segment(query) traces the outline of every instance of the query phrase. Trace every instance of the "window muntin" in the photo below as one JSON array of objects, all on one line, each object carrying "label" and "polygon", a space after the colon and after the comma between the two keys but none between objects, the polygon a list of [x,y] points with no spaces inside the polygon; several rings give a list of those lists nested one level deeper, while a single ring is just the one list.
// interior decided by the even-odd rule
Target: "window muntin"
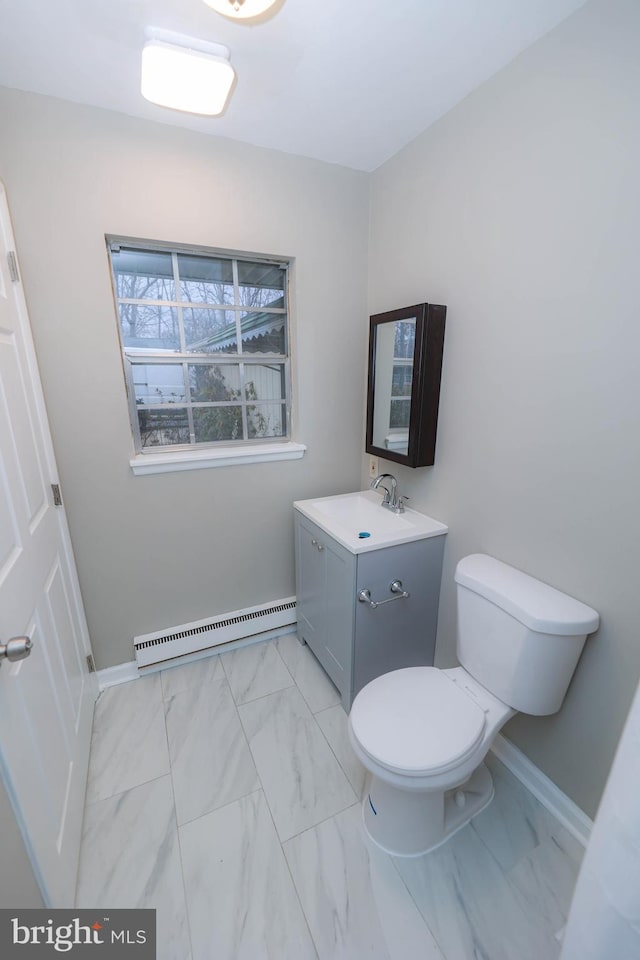
[{"label": "window muntin", "polygon": [[238,442],[253,443],[266,439],[288,438],[290,417],[289,363],[288,350],[287,263],[188,250],[157,249],[111,238],[109,247],[133,432],[137,453],[162,452]]},{"label": "window muntin", "polygon": [[393,431],[408,430],[409,424],[413,374],[416,324],[414,319],[405,321],[396,321],[395,328],[394,351],[392,374],[389,427]]}]

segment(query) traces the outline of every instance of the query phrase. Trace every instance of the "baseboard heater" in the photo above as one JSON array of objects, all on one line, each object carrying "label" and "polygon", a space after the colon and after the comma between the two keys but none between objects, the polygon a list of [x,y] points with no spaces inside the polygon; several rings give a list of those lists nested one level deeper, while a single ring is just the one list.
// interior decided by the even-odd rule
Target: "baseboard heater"
[{"label": "baseboard heater", "polygon": [[139,669],[150,667],[180,657],[231,643],[238,640],[272,634],[278,630],[296,623],[296,600],[294,596],[269,603],[230,612],[208,619],[185,624],[134,638],[135,657]]}]

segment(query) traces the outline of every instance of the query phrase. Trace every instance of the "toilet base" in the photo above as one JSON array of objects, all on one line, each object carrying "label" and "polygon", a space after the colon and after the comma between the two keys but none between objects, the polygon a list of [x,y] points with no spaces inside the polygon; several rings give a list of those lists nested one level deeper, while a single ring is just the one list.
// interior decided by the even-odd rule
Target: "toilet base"
[{"label": "toilet base", "polygon": [[368,837],[384,851],[395,856],[410,857],[419,856],[438,847],[464,826],[491,802],[494,792],[492,778],[486,766],[483,762],[464,783],[444,792],[438,791],[403,790],[372,775],[362,806],[364,826]]}]

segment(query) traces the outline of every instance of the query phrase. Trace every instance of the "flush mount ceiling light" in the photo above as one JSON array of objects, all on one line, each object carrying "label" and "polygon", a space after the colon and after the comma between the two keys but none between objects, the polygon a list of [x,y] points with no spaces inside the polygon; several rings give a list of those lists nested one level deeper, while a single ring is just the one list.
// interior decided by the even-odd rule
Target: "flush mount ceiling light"
[{"label": "flush mount ceiling light", "polygon": [[204,0],[205,3],[217,12],[231,19],[247,22],[251,20],[255,20],[261,17],[274,6],[281,6],[283,0]]},{"label": "flush mount ceiling light", "polygon": [[182,37],[179,43],[167,41],[166,34],[155,31],[142,50],[141,92],[146,99],[158,105],[185,112],[209,116],[218,116],[223,112],[235,78],[235,73],[229,59],[229,50],[223,45]]}]

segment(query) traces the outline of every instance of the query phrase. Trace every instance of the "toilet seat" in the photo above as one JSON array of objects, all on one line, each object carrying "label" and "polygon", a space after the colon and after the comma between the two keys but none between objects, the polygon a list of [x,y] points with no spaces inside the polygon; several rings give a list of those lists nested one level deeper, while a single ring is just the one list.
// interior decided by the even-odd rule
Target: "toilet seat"
[{"label": "toilet seat", "polygon": [[483,737],[486,722],[484,710],[444,672],[435,667],[412,667],[391,672],[374,679],[360,691],[353,702],[350,718],[352,732],[362,749],[372,760],[396,774],[413,777],[442,773],[461,764],[474,753]]}]

